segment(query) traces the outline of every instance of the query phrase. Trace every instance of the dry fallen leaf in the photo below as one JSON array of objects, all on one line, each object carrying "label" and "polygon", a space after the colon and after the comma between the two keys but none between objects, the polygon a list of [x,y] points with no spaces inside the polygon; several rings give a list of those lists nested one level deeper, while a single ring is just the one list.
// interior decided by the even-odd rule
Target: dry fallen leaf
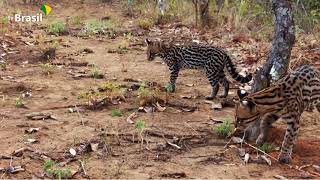
[{"label": "dry fallen leaf", "polygon": [[313,168],[318,172],[320,172],[320,166],[316,165],[313,165]]},{"label": "dry fallen leaf", "polygon": [[90,143],[91,148],[93,152],[97,151],[98,149],[98,147],[99,143]]},{"label": "dry fallen leaf", "polygon": [[137,117],[137,113],[135,112],[133,112],[133,113],[129,115],[126,121],[131,124],[135,124],[134,123],[133,119]]},{"label": "dry fallen leaf", "polygon": [[27,142],[24,143],[35,143],[39,141],[35,139],[34,139],[27,139]]},{"label": "dry fallen leaf", "polygon": [[285,176],[277,175],[272,176],[277,179],[286,180],[288,178],[283,177]]},{"label": "dry fallen leaf", "polygon": [[244,157],[246,153],[245,150],[246,149],[241,149],[243,148],[239,149],[238,148],[238,152],[240,157]]},{"label": "dry fallen leaf", "polygon": [[232,137],[231,140],[233,143],[238,144],[243,143],[243,139],[238,137]]},{"label": "dry fallen leaf", "polygon": [[250,154],[248,153],[246,153],[244,157],[244,163],[247,164],[250,158]]},{"label": "dry fallen leaf", "polygon": [[165,111],[166,107],[162,107],[157,101],[156,106],[157,110],[160,112],[161,112]]},{"label": "dry fallen leaf", "polygon": [[186,86],[191,87],[195,86],[195,84],[186,84]]},{"label": "dry fallen leaf", "polygon": [[262,160],[264,160],[270,167],[271,165],[271,160],[264,155],[262,155],[260,156]]},{"label": "dry fallen leaf", "polygon": [[212,104],[211,109],[217,110],[221,110],[222,109],[222,105],[219,101],[219,103],[214,103]]},{"label": "dry fallen leaf", "polygon": [[191,99],[193,97],[190,95],[180,95],[181,98],[186,99]]},{"label": "dry fallen leaf", "polygon": [[31,134],[32,133],[38,132],[40,129],[41,128],[30,128],[26,130],[25,129],[25,133]]}]

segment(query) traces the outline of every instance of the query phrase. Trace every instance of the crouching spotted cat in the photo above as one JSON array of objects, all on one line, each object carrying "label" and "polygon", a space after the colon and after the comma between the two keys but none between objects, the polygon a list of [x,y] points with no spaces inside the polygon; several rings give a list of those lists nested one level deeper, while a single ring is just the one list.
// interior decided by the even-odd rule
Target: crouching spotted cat
[{"label": "crouching spotted cat", "polygon": [[320,72],[314,67],[309,65],[305,65],[298,68],[280,80],[275,84],[261,91],[249,95],[243,91],[238,91],[238,95],[241,101],[236,104],[235,117],[235,126],[238,131],[245,132],[249,132],[256,122],[260,120],[260,133],[255,142],[259,145],[263,144],[266,139],[269,126],[281,117],[287,124],[287,128],[282,145],[281,151],[278,158],[281,163],[290,163],[292,151],[298,133],[301,115],[303,111],[311,107],[316,107],[320,113]]},{"label": "crouching spotted cat", "polygon": [[241,83],[245,83],[249,82],[252,78],[251,74],[245,77],[238,74],[235,67],[227,53],[221,49],[216,47],[207,46],[201,45],[191,45],[185,46],[171,45],[167,45],[162,42],[158,41],[151,41],[146,38],[146,42],[148,46],[147,51],[147,59],[150,61],[154,60],[156,56],[161,57],[168,66],[171,72],[170,77],[170,83],[172,86],[173,91],[175,91],[176,82],[180,69],[204,69],[212,87],[212,94],[205,99],[212,100],[216,96],[219,89],[219,84],[222,84],[224,87],[224,93],[222,97],[226,97],[228,95],[229,87],[229,83],[225,76],[224,69],[226,68],[232,77],[232,78]]}]

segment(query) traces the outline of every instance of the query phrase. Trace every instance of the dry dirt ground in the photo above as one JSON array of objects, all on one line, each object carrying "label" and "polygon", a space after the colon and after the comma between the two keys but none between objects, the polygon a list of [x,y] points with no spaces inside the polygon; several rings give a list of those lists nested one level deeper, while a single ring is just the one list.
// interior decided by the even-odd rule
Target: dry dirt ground
[{"label": "dry dirt ground", "polygon": [[[219,111],[210,109],[211,105],[206,103],[203,97],[211,91],[204,73],[188,70],[181,72],[178,81],[176,93],[168,95],[169,99],[164,112],[157,111],[152,113],[138,112],[138,117],[132,121],[145,121],[144,138],[142,145],[138,128],[126,121],[129,115],[138,110],[137,91],[132,91],[126,95],[126,101],[116,101],[94,110],[88,109],[84,100],[78,98],[80,93],[96,89],[102,82],[111,82],[128,88],[137,83],[125,81],[128,79],[138,80],[156,85],[166,86],[169,76],[169,69],[158,59],[153,62],[147,62],[143,40],[147,37],[161,37],[161,31],[167,27],[154,29],[150,31],[145,31],[133,25],[134,18],[128,18],[123,11],[124,6],[118,3],[105,4],[95,1],[84,1],[84,5],[79,1],[47,1],[53,9],[50,19],[65,20],[72,16],[80,16],[83,21],[91,19],[100,19],[106,16],[116,17],[123,24],[121,31],[133,31],[133,43],[125,54],[112,53],[108,50],[116,49],[124,38],[120,34],[113,39],[103,36],[93,36],[86,39],[72,35],[46,36],[45,41],[55,40],[59,41],[54,62],[75,62],[68,65],[58,65],[51,75],[43,75],[40,45],[35,43],[44,32],[43,25],[50,20],[45,19],[43,24],[35,25],[15,24],[7,35],[2,37],[1,45],[7,44],[13,53],[4,57],[7,62],[6,70],[0,70],[0,106],[0,168],[6,168],[10,166],[21,166],[26,170],[12,174],[1,171],[0,178],[42,178],[47,177],[43,169],[44,160],[49,159],[62,164],[62,168],[69,168],[77,172],[72,178],[211,178],[229,178],[233,179],[258,178],[273,178],[276,174],[289,178],[320,178],[311,165],[320,165],[319,151],[320,137],[319,112],[307,112],[303,114],[299,141],[294,151],[292,167],[280,164],[272,160],[272,165],[249,162],[246,166],[239,157],[236,146],[224,147],[228,140],[219,137],[214,130],[219,124],[210,119],[222,121],[228,119],[232,120],[234,108],[226,107]],[[71,76],[70,71],[87,71],[89,67],[80,65],[79,61],[97,65],[104,74],[104,79],[98,79],[81,77],[76,79]],[[6,13],[19,9],[23,12],[36,12],[39,6],[12,1]],[[54,119],[29,120],[25,115],[32,112],[51,113]],[[283,129],[276,129],[269,140],[275,147],[280,147],[283,135]],[[33,96],[21,98],[27,107],[16,108],[15,100],[30,91]],[[112,117],[111,112],[115,109],[121,109],[122,117]],[[37,133],[25,133],[29,128],[41,128]],[[87,54],[78,52],[85,48],[89,48],[95,52]],[[248,147],[244,147],[250,152],[252,159],[258,152]],[[68,112],[76,105],[80,108],[79,112]],[[30,148],[22,153],[12,153],[21,148]],[[69,152],[72,147],[78,152],[74,157]],[[216,40],[225,41],[220,35],[215,35]],[[225,48],[232,49],[237,43],[232,43]],[[37,143],[27,143],[28,139],[36,139]],[[270,155],[277,157],[278,151],[274,150]],[[234,88],[228,96],[235,97]],[[187,100],[182,96],[193,96]],[[97,148],[91,147],[98,144]]]}]

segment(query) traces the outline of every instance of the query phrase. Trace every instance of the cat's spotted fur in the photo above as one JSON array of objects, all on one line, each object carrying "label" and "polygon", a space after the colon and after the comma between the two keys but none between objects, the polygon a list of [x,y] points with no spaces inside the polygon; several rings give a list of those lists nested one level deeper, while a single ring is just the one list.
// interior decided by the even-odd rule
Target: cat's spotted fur
[{"label": "cat's spotted fur", "polygon": [[240,98],[240,102],[236,104],[235,125],[238,130],[245,132],[251,128],[253,124],[260,120],[260,134],[255,142],[260,146],[266,139],[268,129],[272,123],[281,118],[287,123],[287,128],[279,157],[279,162],[288,163],[291,161],[291,155],[294,143],[297,137],[300,122],[300,118],[303,111],[312,107],[316,107],[320,111],[320,72],[314,67],[309,65],[305,65],[298,68],[280,80],[275,84],[261,91],[249,95],[242,91],[237,91]]},{"label": "cat's spotted fur", "polygon": [[252,78],[251,74],[245,77],[238,74],[235,67],[230,58],[222,49],[214,47],[201,45],[178,46],[176,45],[167,45],[159,41],[151,41],[146,38],[146,42],[148,46],[147,53],[147,57],[149,61],[153,60],[157,56],[161,57],[168,66],[171,72],[170,79],[170,83],[175,91],[176,80],[181,69],[204,69],[212,87],[212,91],[211,95],[206,98],[209,99],[213,99],[216,95],[219,89],[219,84],[222,84],[224,87],[224,93],[222,97],[226,97],[228,95],[229,87],[229,83],[225,76],[224,69],[226,68],[232,77],[232,78],[241,83],[248,83]]}]

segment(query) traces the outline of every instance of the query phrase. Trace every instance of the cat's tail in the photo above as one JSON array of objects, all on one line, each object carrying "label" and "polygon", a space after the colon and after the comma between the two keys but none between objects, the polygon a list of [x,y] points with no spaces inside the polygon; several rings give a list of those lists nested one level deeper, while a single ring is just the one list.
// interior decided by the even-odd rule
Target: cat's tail
[{"label": "cat's tail", "polygon": [[231,76],[232,78],[241,83],[246,83],[252,80],[252,74],[250,74],[245,77],[239,74],[236,70],[236,68],[231,59],[228,55],[226,61],[226,66],[225,66],[227,70]]}]

